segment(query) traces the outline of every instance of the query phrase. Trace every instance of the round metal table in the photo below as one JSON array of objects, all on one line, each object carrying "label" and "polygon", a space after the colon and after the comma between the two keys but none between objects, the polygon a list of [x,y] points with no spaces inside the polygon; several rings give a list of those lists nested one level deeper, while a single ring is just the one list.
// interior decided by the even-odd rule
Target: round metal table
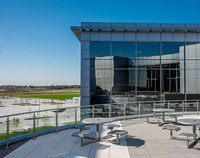
[{"label": "round metal table", "polygon": [[153,109],[153,112],[160,113],[164,114],[163,115],[163,122],[165,122],[165,113],[168,112],[175,112],[175,109],[163,108],[157,108]]},{"label": "round metal table", "polygon": [[101,139],[100,132],[100,124],[111,122],[112,122],[116,120],[112,118],[86,118],[88,119],[83,119],[82,122],[86,124],[96,124],[97,130],[97,140],[100,140]]},{"label": "round metal table", "polygon": [[84,156],[80,156],[66,155],[61,155],[59,156],[59,155],[51,158],[88,158]]},{"label": "round metal table", "polygon": [[56,155],[51,157],[52,158],[88,158],[82,153],[60,153]]},{"label": "round metal table", "polygon": [[52,157],[55,158],[86,158],[88,157],[80,156],[75,156],[65,155],[67,156],[62,155],[64,156]]},{"label": "round metal table", "polygon": [[[183,116],[178,118],[178,122],[182,124],[191,125],[193,126],[193,133],[196,137],[197,136],[196,131],[196,126],[199,125],[200,125],[200,116],[198,115],[192,115],[188,116]],[[190,146],[194,146],[195,145],[199,142],[200,138],[199,136],[198,138],[194,138],[196,139],[190,144]]]},{"label": "round metal table", "polygon": [[200,116],[196,115],[198,116],[186,116],[180,117],[178,118],[178,122],[182,124],[191,125],[193,126],[193,133],[196,134],[196,126],[199,125],[200,125]]}]

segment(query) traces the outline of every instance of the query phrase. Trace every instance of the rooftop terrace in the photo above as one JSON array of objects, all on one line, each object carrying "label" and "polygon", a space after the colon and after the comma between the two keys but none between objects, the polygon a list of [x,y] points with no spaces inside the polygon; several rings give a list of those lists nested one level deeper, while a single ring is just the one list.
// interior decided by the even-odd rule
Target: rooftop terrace
[{"label": "rooftop terrace", "polygon": [[[56,134],[55,133],[49,134],[42,136],[37,137],[36,140],[30,140],[5,157],[6,158],[48,158],[59,153],[77,153],[75,152],[83,153],[90,158],[130,158],[170,158],[200,158],[200,144],[198,144],[191,149],[187,149],[186,142],[177,140],[170,140],[169,130],[162,130],[162,125],[161,127],[156,124],[147,124],[145,118],[141,119],[132,119],[113,122],[120,125],[120,129],[127,130],[129,134],[124,138],[123,137],[119,145],[114,144],[107,142],[98,142],[88,145],[81,147],[80,139],[75,137],[70,136],[72,133],[77,131],[77,129],[70,129],[61,131]],[[178,124],[181,129],[180,131],[174,133],[174,135],[184,132],[192,132],[192,126],[185,126]],[[100,135],[106,135],[108,131],[104,125],[103,130]]]}]

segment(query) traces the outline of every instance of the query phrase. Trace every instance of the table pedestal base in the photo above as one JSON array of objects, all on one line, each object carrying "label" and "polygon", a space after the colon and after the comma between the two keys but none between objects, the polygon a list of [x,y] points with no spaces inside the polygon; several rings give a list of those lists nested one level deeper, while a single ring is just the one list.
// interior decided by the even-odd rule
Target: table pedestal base
[{"label": "table pedestal base", "polygon": [[198,137],[198,138],[190,143],[188,141],[188,148],[192,148],[200,141],[200,137]]},{"label": "table pedestal base", "polygon": [[191,142],[191,144],[189,140],[178,138],[180,137],[171,137],[170,139],[183,141],[187,141],[187,148],[192,148],[200,141],[200,137],[199,137]]}]

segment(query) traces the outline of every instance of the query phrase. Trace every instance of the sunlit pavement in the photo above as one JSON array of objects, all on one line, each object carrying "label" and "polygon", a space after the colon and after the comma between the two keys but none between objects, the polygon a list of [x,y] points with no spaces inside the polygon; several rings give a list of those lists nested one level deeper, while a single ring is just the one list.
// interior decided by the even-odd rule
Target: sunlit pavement
[{"label": "sunlit pavement", "polygon": [[[38,137],[36,140],[31,140],[24,144],[4,158],[48,158],[59,153],[84,153],[87,157],[92,158],[149,158],[200,158],[200,143],[191,149],[187,149],[185,141],[171,140],[170,135],[168,130],[162,130],[162,128],[155,124],[147,124],[145,119],[138,120],[134,119],[135,120],[118,121],[114,123],[121,125],[120,129],[128,130],[129,135],[121,139],[120,145],[118,145],[106,142],[98,142],[82,147],[80,145],[80,139],[70,135],[78,130],[72,129],[62,131],[57,134],[54,133]],[[192,126],[180,126],[181,130],[177,132],[173,132],[175,136],[181,133],[186,132],[192,133]],[[104,131],[101,135],[105,135],[109,131],[104,127],[103,127]]]}]

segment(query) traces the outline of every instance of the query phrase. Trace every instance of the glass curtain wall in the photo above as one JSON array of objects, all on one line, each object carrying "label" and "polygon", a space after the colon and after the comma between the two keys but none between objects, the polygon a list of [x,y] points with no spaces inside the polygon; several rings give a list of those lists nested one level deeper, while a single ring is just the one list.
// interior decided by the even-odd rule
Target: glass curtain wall
[{"label": "glass curtain wall", "polygon": [[[90,84],[91,104],[114,103],[134,101],[138,99],[146,100],[175,99],[184,99],[185,95],[185,90],[190,98],[198,96],[200,87],[200,64],[200,47],[199,43],[169,42],[99,42],[91,41],[90,46]],[[184,78],[185,74],[187,78]]]},{"label": "glass curtain wall", "polygon": [[137,71],[137,96],[144,96],[144,94],[146,98],[154,98],[158,96],[159,96],[160,92],[160,43],[158,42],[138,42],[137,45],[137,51],[136,55],[137,57],[136,61]]},{"label": "glass curtain wall", "polygon": [[161,58],[162,78],[161,82],[162,88],[162,94],[164,94],[166,99],[174,99],[179,100],[184,99],[184,47],[185,43],[181,42],[162,42],[161,47],[162,47]]},{"label": "glass curtain wall", "polygon": [[91,42],[90,45],[90,90],[91,100],[91,104],[101,104],[108,103],[110,102],[111,88],[112,86],[113,88],[112,77],[111,79],[112,75],[111,66],[112,68],[111,62],[111,58],[112,58],[110,54],[111,50],[111,42]]}]

